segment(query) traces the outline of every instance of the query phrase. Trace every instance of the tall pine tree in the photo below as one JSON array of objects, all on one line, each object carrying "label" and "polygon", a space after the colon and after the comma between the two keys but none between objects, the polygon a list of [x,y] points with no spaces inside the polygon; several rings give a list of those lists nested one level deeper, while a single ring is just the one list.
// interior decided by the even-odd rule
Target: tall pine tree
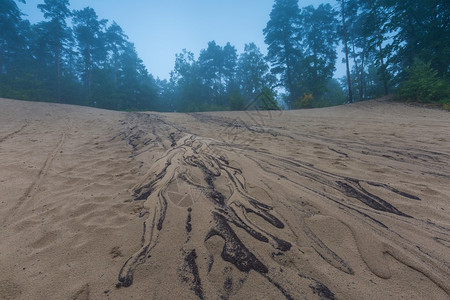
[{"label": "tall pine tree", "polygon": [[66,19],[71,16],[71,12],[69,8],[69,0],[44,0],[44,4],[39,4],[38,8],[43,12],[44,16],[48,21],[43,23],[42,27],[45,31],[47,38],[46,40],[54,58],[57,85],[56,92],[58,102],[62,102],[61,84],[62,80],[62,54],[65,49],[67,39],[70,31],[67,26]]},{"label": "tall pine tree", "polygon": [[97,14],[92,8],[87,7],[81,10],[77,10],[73,12],[73,16],[74,30],[79,52],[81,54],[83,67],[83,80],[85,87],[89,93],[92,81],[92,75],[93,69],[100,61],[104,61],[106,58],[106,48],[102,36],[103,30],[108,20],[99,20]]},{"label": "tall pine tree", "polygon": [[269,72],[270,68],[259,48],[253,43],[245,44],[244,52],[240,55],[238,65],[238,76],[243,95],[248,101],[253,99],[263,91],[264,87],[268,87],[271,88],[277,79]]},{"label": "tall pine tree", "polygon": [[270,14],[270,19],[263,31],[265,38],[265,42],[268,46],[268,58],[273,67],[272,68],[273,73],[280,76],[281,80],[289,95],[288,101],[292,105],[298,98],[298,73],[297,69],[302,55],[301,54],[298,38],[298,30],[300,26],[300,11],[297,0],[275,0],[272,10]]},{"label": "tall pine tree", "polygon": [[300,70],[301,74],[300,82],[302,91],[313,95],[314,99],[321,100],[326,91],[327,82],[332,78],[334,72],[337,55],[336,51],[337,41],[337,33],[336,35],[337,26],[336,13],[329,4],[320,4],[316,10],[313,6],[309,6],[302,9],[301,18],[301,28],[298,38],[301,42],[302,57]]}]

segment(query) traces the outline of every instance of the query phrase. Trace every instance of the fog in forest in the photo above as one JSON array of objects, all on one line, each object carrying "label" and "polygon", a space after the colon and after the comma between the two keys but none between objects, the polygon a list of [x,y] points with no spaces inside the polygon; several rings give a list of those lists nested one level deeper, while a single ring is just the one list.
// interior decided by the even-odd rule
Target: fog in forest
[{"label": "fog in forest", "polygon": [[[118,110],[196,111],[225,110],[244,110],[253,105],[262,109],[289,109],[322,107],[375,98],[392,93],[402,100],[448,104],[450,96],[449,71],[449,8],[445,1],[378,1],[361,0],[313,1],[275,0],[216,3],[201,1],[191,4],[181,1],[169,1],[164,4],[146,3],[128,7],[124,4],[113,4],[107,1],[96,1],[97,10],[89,6],[89,1],[74,1],[74,8],[69,1],[43,0],[24,1],[2,0],[0,42],[0,96],[17,99],[66,103]],[[149,61],[161,62],[156,69],[161,76],[155,74]],[[124,21],[126,30],[114,17]]]}]

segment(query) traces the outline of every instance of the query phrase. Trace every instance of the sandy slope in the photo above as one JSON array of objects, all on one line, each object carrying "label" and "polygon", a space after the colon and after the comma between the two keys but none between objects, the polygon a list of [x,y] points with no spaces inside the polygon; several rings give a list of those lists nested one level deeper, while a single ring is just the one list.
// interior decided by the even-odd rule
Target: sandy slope
[{"label": "sandy slope", "polygon": [[124,113],[55,104],[33,103],[0,99],[0,299],[388,299],[449,299],[450,288],[450,113],[442,111],[414,107],[383,101],[373,101],[333,108],[272,113],[240,112],[188,114]]}]

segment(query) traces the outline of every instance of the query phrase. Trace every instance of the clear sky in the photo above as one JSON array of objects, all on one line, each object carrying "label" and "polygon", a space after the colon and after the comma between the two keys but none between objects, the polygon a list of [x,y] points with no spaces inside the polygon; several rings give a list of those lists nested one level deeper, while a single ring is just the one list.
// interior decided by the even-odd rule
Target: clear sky
[{"label": "clear sky", "polygon": [[[93,8],[99,17],[119,24],[135,45],[139,56],[152,74],[156,77],[167,78],[174,65],[175,54],[181,52],[184,48],[194,53],[197,59],[200,50],[206,48],[209,41],[215,40],[218,44],[224,46],[228,41],[237,48],[238,53],[242,52],[246,43],[254,42],[265,53],[267,48],[264,42],[263,30],[267,24],[274,0],[133,0],[71,0],[71,9],[81,9],[88,6]],[[26,5],[18,3],[21,9],[33,24],[43,19],[42,13],[37,8],[37,4],[43,3],[43,0],[26,0]],[[334,0],[299,0],[299,7],[310,5],[317,6],[322,3],[331,3],[335,8],[338,3]],[[342,77],[344,73],[340,58],[338,58],[336,77]]]}]

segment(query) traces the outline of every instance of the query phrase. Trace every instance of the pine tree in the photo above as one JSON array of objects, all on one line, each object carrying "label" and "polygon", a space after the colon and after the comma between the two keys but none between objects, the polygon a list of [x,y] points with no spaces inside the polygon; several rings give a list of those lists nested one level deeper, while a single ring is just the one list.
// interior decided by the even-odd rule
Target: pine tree
[{"label": "pine tree", "polygon": [[82,57],[83,65],[83,78],[84,84],[88,91],[89,92],[92,80],[92,76],[93,68],[101,61],[106,59],[106,50],[102,36],[104,28],[107,22],[105,19],[99,20],[97,14],[92,8],[87,7],[81,10],[77,10],[73,12],[73,20],[75,36],[77,40],[78,49]]},{"label": "pine tree", "polygon": [[203,84],[208,88],[208,104],[218,103],[220,97],[224,91],[224,87],[222,81],[223,67],[223,63],[222,46],[217,45],[215,41],[210,41],[206,49],[201,50],[198,60],[199,68],[199,74],[202,79]]},{"label": "pine tree", "polygon": [[244,51],[239,58],[237,71],[241,89],[244,96],[249,101],[253,99],[263,91],[264,87],[268,87],[271,88],[277,79],[270,73],[270,69],[268,64],[260,50],[253,42],[245,45]]},{"label": "pine tree", "polygon": [[341,32],[342,36],[342,40],[344,44],[345,59],[346,65],[347,82],[348,88],[348,98],[350,103],[354,102],[353,101],[353,96],[351,78],[349,62],[349,57],[348,38],[348,34],[346,22],[346,13],[345,0],[337,0],[341,2],[341,9],[342,25]]},{"label": "pine tree", "polygon": [[[17,71],[19,55],[23,55],[25,53],[20,53],[25,46],[25,42],[22,38],[23,25],[29,25],[29,23],[23,23],[22,14],[14,0],[2,0],[0,3],[0,84],[2,83],[3,75],[12,75],[10,69],[14,69],[17,76]],[[22,0],[18,2],[24,2]]]},{"label": "pine tree", "polygon": [[237,49],[228,42],[223,48],[222,51],[223,61],[223,65],[222,80],[225,87],[226,93],[229,93],[236,89],[236,79],[237,57]]},{"label": "pine tree", "polygon": [[288,102],[293,103],[298,99],[298,65],[301,58],[301,53],[298,39],[300,22],[300,11],[297,0],[275,0],[272,10],[270,14],[270,19],[266,27],[263,31],[265,38],[265,42],[268,46],[268,58],[273,67],[272,70],[273,73],[281,76],[281,80],[284,86],[287,90],[289,94]]},{"label": "pine tree", "polygon": [[[195,60],[192,52],[183,49],[182,53],[176,54],[175,65],[173,70],[170,74],[170,80],[171,86],[175,90],[171,92],[172,98],[177,104],[172,104],[173,108],[178,111],[194,111],[206,102],[203,85],[200,77],[198,64]],[[167,88],[168,84],[163,88]]]},{"label": "pine tree", "polygon": [[336,32],[337,26],[336,13],[329,4],[320,4],[316,10],[313,6],[309,6],[302,9],[301,18],[301,28],[298,39],[301,40],[302,59],[300,64],[301,75],[300,82],[303,93],[312,94],[314,99],[318,100],[322,98],[326,91],[327,82],[332,78],[334,72],[337,55],[336,51],[337,41],[337,36]]},{"label": "pine tree", "polygon": [[109,65],[112,66],[112,74],[113,78],[114,88],[117,89],[118,75],[119,63],[119,59],[122,54],[125,50],[128,37],[125,34],[120,26],[114,21],[106,30],[105,38],[105,42],[107,49],[109,53]]},{"label": "pine tree", "polygon": [[389,50],[394,51],[394,62],[398,65],[400,70],[405,71],[409,67],[413,65],[417,58],[426,62],[431,62],[431,67],[436,70],[440,76],[450,76],[450,6],[448,0],[421,1],[413,0],[385,0],[379,1],[383,8],[390,12],[390,20],[387,25],[391,31],[395,33],[391,46]]},{"label": "pine tree", "polygon": [[49,21],[42,23],[42,29],[45,30],[46,38],[47,43],[48,43],[53,55],[56,72],[57,88],[57,96],[58,102],[62,102],[61,86],[62,76],[61,70],[62,58],[62,54],[64,50],[66,41],[70,32],[66,23],[66,19],[71,16],[71,12],[69,8],[69,0],[44,0],[44,4],[39,4],[38,7],[43,13],[45,18],[49,20]]}]

